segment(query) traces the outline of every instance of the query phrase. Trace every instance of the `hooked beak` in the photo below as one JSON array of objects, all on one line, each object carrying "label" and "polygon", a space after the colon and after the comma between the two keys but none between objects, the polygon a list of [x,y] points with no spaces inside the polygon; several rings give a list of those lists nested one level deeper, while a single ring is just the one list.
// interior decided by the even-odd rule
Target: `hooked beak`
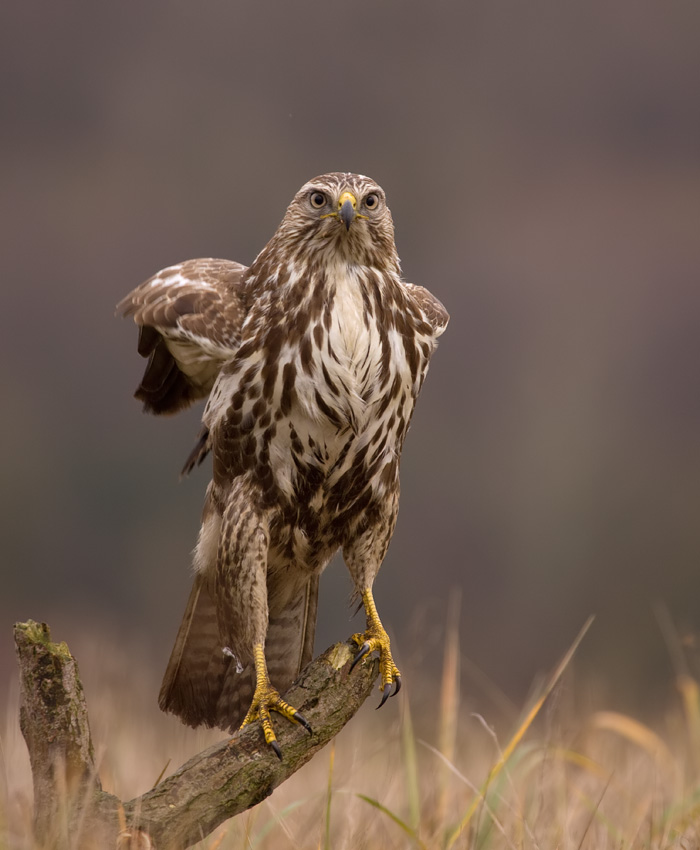
[{"label": "hooked beak", "polygon": [[338,203],[338,213],[340,218],[345,225],[347,231],[349,230],[351,222],[353,221],[356,215],[357,201],[354,195],[350,192],[346,191],[341,194]]}]

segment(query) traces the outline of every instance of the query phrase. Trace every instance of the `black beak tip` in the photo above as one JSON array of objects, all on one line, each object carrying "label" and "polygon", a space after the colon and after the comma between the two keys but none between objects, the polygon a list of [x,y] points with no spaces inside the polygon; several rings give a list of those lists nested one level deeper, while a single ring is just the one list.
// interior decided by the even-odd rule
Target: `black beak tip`
[{"label": "black beak tip", "polygon": [[350,225],[355,215],[355,210],[350,200],[346,200],[341,207],[339,215],[346,227],[346,230],[349,230]]}]

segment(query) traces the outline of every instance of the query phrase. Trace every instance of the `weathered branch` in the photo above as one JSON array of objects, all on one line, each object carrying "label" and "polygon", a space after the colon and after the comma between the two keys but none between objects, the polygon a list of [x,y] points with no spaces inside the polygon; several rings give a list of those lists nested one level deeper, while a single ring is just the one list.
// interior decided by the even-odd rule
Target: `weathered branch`
[{"label": "weathered branch", "polygon": [[146,794],[125,803],[102,791],[95,767],[86,706],[76,664],[65,643],[51,644],[48,626],[31,621],[14,626],[21,681],[21,727],[29,750],[35,787],[35,826],[42,845],[57,850],[117,847],[117,837],[126,825],[132,837],[132,845],[122,836],[120,847],[137,846],[138,829],[146,847],[147,835],[159,850],[181,850],[202,839],[224,821],[263,800],[335,736],[369,696],[378,672],[378,662],[366,659],[347,675],[354,652],[352,643],[336,644],[311,663],[286,695],[286,699],[301,710],[315,731],[311,737],[301,728],[281,720],[275,725],[284,756],[281,763],[265,743],[257,724],[200,753]]},{"label": "weathered branch", "polygon": [[110,796],[103,794],[95,766],[86,705],[76,663],[65,643],[51,643],[48,626],[30,621],[14,625],[15,644],[20,668],[20,726],[29,751],[34,790],[35,832],[42,845],[59,848],[71,846],[72,812],[78,803],[87,802],[92,808]]}]

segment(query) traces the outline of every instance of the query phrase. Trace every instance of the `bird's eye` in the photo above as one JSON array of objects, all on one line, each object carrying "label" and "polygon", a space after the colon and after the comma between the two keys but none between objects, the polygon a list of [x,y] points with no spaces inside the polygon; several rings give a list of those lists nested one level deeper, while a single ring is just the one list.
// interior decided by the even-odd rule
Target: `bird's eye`
[{"label": "bird's eye", "polygon": [[326,205],[326,196],[321,192],[315,191],[310,194],[310,202],[313,208],[319,209]]},{"label": "bird's eye", "polygon": [[364,202],[367,209],[372,210],[377,208],[379,204],[379,199],[377,195],[372,193],[366,197]]}]

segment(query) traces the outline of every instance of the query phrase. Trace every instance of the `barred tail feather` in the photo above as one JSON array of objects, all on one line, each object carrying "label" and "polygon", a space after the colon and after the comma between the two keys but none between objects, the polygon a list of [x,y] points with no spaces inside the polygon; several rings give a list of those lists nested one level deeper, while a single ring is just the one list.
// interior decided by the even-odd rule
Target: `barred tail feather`
[{"label": "barred tail feather", "polygon": [[[159,694],[159,706],[163,711],[175,714],[186,724],[196,728],[198,725],[236,727],[244,715],[253,692],[253,672],[247,669],[238,674],[236,660],[224,654],[217,622],[216,607],[204,576],[197,573],[166,670]],[[233,692],[236,699],[228,701],[229,718],[223,724],[219,708],[220,697],[228,680],[237,680]]]},{"label": "barred tail feather", "polygon": [[303,667],[312,660],[317,613],[319,576],[312,576],[307,583],[301,586],[293,598],[287,601],[281,610],[275,610],[274,599],[274,588],[269,588],[270,603],[269,622],[265,646],[265,654],[271,683],[282,694],[286,691],[297,677]]},{"label": "barred tail feather", "polygon": [[[255,685],[254,669],[249,665],[241,671],[236,659],[224,654],[217,621],[216,607],[205,576],[200,573],[196,575],[187,606],[164,677],[159,696],[159,705],[162,710],[177,715],[185,724],[195,727],[202,725],[235,731],[242,721],[251,703]],[[266,643],[266,655],[271,683],[283,694],[312,657],[318,600],[318,577],[313,576],[279,612],[271,608]]]}]

